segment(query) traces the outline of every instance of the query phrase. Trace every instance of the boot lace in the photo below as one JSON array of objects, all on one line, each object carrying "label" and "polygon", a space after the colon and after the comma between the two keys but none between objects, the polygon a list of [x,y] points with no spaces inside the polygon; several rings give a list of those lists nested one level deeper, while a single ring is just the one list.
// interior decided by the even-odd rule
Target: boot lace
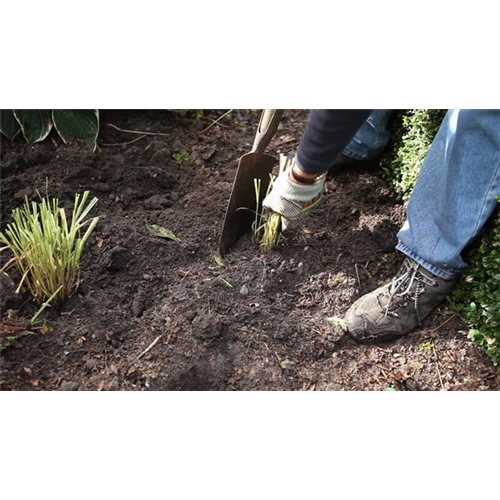
[{"label": "boot lace", "polygon": [[421,318],[419,308],[419,299],[422,293],[426,291],[427,287],[432,287],[436,286],[436,281],[419,271],[419,263],[406,258],[400,271],[393,280],[388,291],[388,301],[385,307],[385,312],[384,316],[391,315],[396,315],[397,304],[396,303],[398,298],[405,302],[409,301],[413,302],[414,307],[417,318],[419,324],[421,324]]}]

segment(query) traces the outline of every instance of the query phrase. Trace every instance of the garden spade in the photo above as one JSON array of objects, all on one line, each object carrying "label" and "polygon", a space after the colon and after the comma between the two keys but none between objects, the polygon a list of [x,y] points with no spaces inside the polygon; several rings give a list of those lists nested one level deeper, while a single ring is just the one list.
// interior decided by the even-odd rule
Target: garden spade
[{"label": "garden spade", "polygon": [[[261,206],[270,182],[270,175],[276,161],[274,157],[263,153],[276,132],[284,110],[265,109],[262,114],[252,149],[251,151],[240,158],[230,198],[225,217],[219,247],[220,256],[224,256],[243,234],[251,229],[255,216],[256,209],[261,210]],[[260,198],[257,203],[254,185],[254,179],[261,179]]]}]

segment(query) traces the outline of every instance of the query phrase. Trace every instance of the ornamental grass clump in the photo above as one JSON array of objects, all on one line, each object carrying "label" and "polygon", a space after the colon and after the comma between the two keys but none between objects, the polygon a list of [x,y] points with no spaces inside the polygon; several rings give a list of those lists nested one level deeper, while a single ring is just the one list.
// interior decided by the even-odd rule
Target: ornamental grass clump
[{"label": "ornamental grass clump", "polygon": [[6,245],[1,250],[11,249],[13,257],[4,268],[14,265],[18,267],[21,274],[21,279],[18,290],[24,285],[39,304],[50,299],[53,305],[59,305],[77,288],[79,279],[79,264],[84,246],[99,221],[98,217],[86,219],[89,213],[98,201],[95,197],[88,201],[89,193],[87,190],[83,195],[76,194],[71,220],[69,224],[64,208],[60,208],[58,198],[44,198],[39,202],[25,200],[24,206],[13,211],[13,222],[8,224],[4,233],[0,233],[0,241]]}]

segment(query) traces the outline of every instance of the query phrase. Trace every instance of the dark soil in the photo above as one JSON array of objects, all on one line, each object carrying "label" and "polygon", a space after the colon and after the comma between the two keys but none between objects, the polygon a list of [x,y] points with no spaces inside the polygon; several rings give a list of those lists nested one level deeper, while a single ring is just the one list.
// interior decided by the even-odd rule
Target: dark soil
[{"label": "dark soil", "polygon": [[[37,189],[58,197],[63,205],[70,206],[74,193],[89,190],[100,199],[94,211],[101,219],[83,255],[80,287],[60,311],[50,310],[45,314],[50,330],[8,341],[2,333],[1,382],[2,390],[269,390],[440,390],[480,390],[500,388],[500,375],[480,349],[467,339],[464,324],[443,305],[419,330],[398,341],[379,345],[357,345],[326,319],[343,316],[353,300],[392,277],[402,259],[393,249],[395,234],[404,217],[404,207],[397,202],[378,171],[341,171],[331,174],[323,205],[303,224],[284,236],[277,250],[262,257],[246,236],[219,268],[214,256],[238,158],[250,149],[259,114],[240,110],[204,132],[205,128],[223,112],[213,110],[194,126],[188,118],[161,111],[103,112],[99,148],[93,155],[83,146],[63,146],[55,135],[42,143],[28,147],[20,138],[12,142],[2,139],[2,229],[25,195],[34,199]],[[289,110],[272,145],[273,154],[295,151],[308,113]],[[183,241],[177,242],[157,238],[146,229],[146,223],[158,224],[174,232]],[[29,318],[37,310],[26,295],[17,319]],[[109,122],[123,129],[164,133],[145,137],[113,130]],[[172,154],[187,151],[190,159],[178,165]]]}]

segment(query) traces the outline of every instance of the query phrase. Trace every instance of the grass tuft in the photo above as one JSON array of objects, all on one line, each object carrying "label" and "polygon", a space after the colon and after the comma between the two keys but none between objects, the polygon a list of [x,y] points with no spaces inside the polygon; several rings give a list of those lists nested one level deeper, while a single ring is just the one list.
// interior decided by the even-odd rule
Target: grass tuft
[{"label": "grass tuft", "polygon": [[[0,240],[5,246],[0,250],[10,250],[14,256],[4,267],[17,266],[22,276],[18,289],[25,285],[35,300],[40,304],[50,302],[55,305],[59,305],[77,288],[79,275],[79,264],[84,246],[97,224],[99,218],[86,219],[89,213],[98,201],[95,197],[88,201],[89,193],[87,190],[83,195],[76,194],[71,220],[69,224],[64,208],[60,208],[58,198],[44,198],[39,202],[25,200],[24,206],[14,210],[12,214],[13,222],[8,224],[4,233],[0,233]],[[85,232],[80,235],[86,226]]]}]

